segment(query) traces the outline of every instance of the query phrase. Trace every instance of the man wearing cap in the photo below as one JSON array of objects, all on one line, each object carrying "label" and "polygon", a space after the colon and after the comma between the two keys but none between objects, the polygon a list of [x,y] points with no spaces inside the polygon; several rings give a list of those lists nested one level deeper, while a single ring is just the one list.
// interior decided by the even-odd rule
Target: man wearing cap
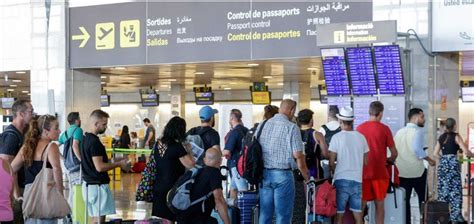
[{"label": "man wearing cap", "polygon": [[[362,176],[364,164],[367,164],[367,156],[369,149],[366,139],[358,132],[353,130],[354,116],[353,109],[347,106],[342,108],[337,116],[342,131],[333,136],[329,148],[329,162],[330,170],[334,177],[334,185],[336,188],[336,198],[337,210],[336,223],[342,224],[344,212],[347,204],[352,212],[357,224],[362,224]],[[337,159],[337,166],[335,162]]]},{"label": "man wearing cap", "polygon": [[215,130],[213,128],[215,124],[215,117],[214,115],[218,113],[218,110],[214,109],[209,106],[205,106],[199,110],[199,114],[201,122],[200,126],[193,128],[188,131],[187,135],[199,135],[203,141],[204,151],[212,147],[220,150],[220,138],[219,133]]},{"label": "man wearing cap", "polygon": [[[381,122],[383,116],[384,106],[380,101],[375,101],[370,104],[369,111],[370,116],[369,121],[367,121],[358,126],[357,129],[366,139],[370,149],[368,156],[368,163],[364,166],[363,175],[363,206],[364,208],[367,201],[375,201],[376,218],[376,223],[379,224],[384,223],[385,210],[384,209],[384,200],[387,194],[387,190],[389,186],[389,175],[386,166],[387,162],[393,163],[398,155],[390,128]],[[387,147],[390,151],[390,157],[387,159]]]}]

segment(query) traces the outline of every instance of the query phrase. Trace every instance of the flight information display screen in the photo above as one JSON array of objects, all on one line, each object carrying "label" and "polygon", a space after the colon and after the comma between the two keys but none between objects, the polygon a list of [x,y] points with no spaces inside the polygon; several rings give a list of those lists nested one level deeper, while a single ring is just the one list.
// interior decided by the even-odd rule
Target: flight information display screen
[{"label": "flight information display screen", "polygon": [[344,48],[333,48],[331,49],[321,49],[322,61],[323,67],[323,71],[325,78],[325,82],[328,96],[343,95],[350,95],[350,89],[346,63],[345,59]]},{"label": "flight information display screen", "polygon": [[352,93],[355,95],[373,95],[377,94],[377,90],[376,86],[374,66],[372,56],[372,52],[370,47],[360,47],[356,48],[346,48],[347,59],[352,89]]},{"label": "flight information display screen", "polygon": [[389,45],[387,46],[374,46],[374,54],[376,69],[378,76],[378,83],[380,94],[405,94],[404,82],[399,46],[397,45]]}]

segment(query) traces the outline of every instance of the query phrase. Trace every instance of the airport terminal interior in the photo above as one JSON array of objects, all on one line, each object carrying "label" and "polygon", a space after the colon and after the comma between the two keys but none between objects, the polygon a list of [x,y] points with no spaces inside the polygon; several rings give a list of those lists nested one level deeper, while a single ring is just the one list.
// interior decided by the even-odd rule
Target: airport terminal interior
[{"label": "airport terminal interior", "polygon": [[[104,134],[98,135],[110,158],[127,158],[133,168],[129,171],[116,168],[108,171],[116,212],[106,217],[106,221],[147,220],[152,219],[152,206],[150,202],[136,201],[137,188],[141,182],[143,168],[149,164],[151,151],[146,143],[147,128],[143,121],[147,117],[156,130],[156,139],[163,135],[163,129],[171,118],[179,116],[185,119],[187,130],[201,125],[200,110],[207,105],[216,110],[214,129],[219,133],[220,148],[225,149],[226,135],[232,128],[228,118],[233,109],[241,110],[243,126],[250,128],[262,121],[266,105],[280,106],[283,100],[291,99],[297,103],[296,112],[305,109],[313,110],[313,128],[318,131],[329,119],[330,106],[353,108],[354,129],[369,119],[369,108],[372,102],[381,101],[385,107],[381,122],[388,126],[393,136],[409,122],[407,115],[411,108],[423,109],[426,122],[422,129],[425,152],[432,156],[439,137],[443,134],[447,118],[454,118],[457,122],[456,128],[468,149],[474,154],[474,0],[385,0],[329,1],[310,0],[298,1],[236,1],[86,0],[1,0],[0,5],[0,133],[13,123],[13,103],[19,100],[30,100],[36,115],[50,114],[57,117],[61,133],[69,127],[67,116],[72,112],[79,112],[84,132],[88,131],[91,120],[88,114],[99,108],[110,115]],[[469,224],[474,222],[472,173],[474,165],[466,154],[458,153],[462,191],[462,216]],[[411,223],[428,223],[416,199],[421,196],[413,192],[404,199],[411,202]],[[133,134],[131,148],[124,149],[118,146],[124,125]],[[427,188],[430,195],[437,196],[433,167],[428,166]],[[69,176],[63,163],[63,176],[66,196],[70,193]],[[384,223],[405,224],[405,219],[394,218],[390,221]],[[229,183],[222,180],[224,192],[228,191]],[[367,215],[366,223],[376,223]],[[91,224],[91,220],[73,222]],[[307,217],[304,223],[314,223]],[[64,219],[59,219],[59,223],[69,223]]]}]

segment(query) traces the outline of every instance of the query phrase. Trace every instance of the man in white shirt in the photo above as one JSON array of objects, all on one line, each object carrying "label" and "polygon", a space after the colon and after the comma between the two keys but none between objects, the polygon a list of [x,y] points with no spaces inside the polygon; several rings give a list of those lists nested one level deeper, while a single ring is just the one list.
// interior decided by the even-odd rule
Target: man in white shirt
[{"label": "man in white shirt", "polygon": [[[329,147],[332,138],[333,136],[341,131],[341,129],[338,118],[337,119],[337,114],[339,114],[339,110],[337,105],[331,105],[329,106],[328,117],[328,121],[326,124],[322,125],[319,131],[325,137],[326,143]],[[324,178],[329,178],[330,174],[329,169],[329,161],[325,159],[323,159],[322,161],[321,159],[321,164],[324,174]]]},{"label": "man in white shirt", "polygon": [[337,116],[341,126],[342,131],[333,136],[331,145],[329,147],[329,166],[332,174],[334,172],[334,185],[336,189],[337,210],[336,223],[342,224],[345,210],[347,203],[352,212],[357,224],[362,224],[362,177],[363,165],[367,163],[367,156],[369,149],[367,142],[364,136],[358,132],[353,130],[354,117],[353,108],[345,106]]}]

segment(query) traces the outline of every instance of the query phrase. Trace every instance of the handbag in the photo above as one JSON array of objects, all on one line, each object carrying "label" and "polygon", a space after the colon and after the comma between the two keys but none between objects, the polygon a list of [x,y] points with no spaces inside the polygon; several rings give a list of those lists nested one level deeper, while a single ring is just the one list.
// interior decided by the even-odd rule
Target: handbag
[{"label": "handbag", "polygon": [[31,186],[29,191],[25,191],[23,206],[22,207],[24,216],[28,218],[45,219],[63,218],[72,212],[71,211],[68,203],[64,197],[55,186],[56,184],[53,175],[53,170],[46,167],[50,145],[53,143],[49,143],[46,149],[46,151],[43,157],[43,165],[41,171],[37,175]]},{"label": "handbag", "polygon": [[[155,148],[154,148],[150,155],[150,158],[143,171],[141,174],[142,176],[137,188],[136,198],[136,202],[137,201],[153,202],[153,185],[155,181],[157,169],[157,165],[155,155]],[[156,144],[160,146],[157,147],[161,147],[161,144]]]}]

